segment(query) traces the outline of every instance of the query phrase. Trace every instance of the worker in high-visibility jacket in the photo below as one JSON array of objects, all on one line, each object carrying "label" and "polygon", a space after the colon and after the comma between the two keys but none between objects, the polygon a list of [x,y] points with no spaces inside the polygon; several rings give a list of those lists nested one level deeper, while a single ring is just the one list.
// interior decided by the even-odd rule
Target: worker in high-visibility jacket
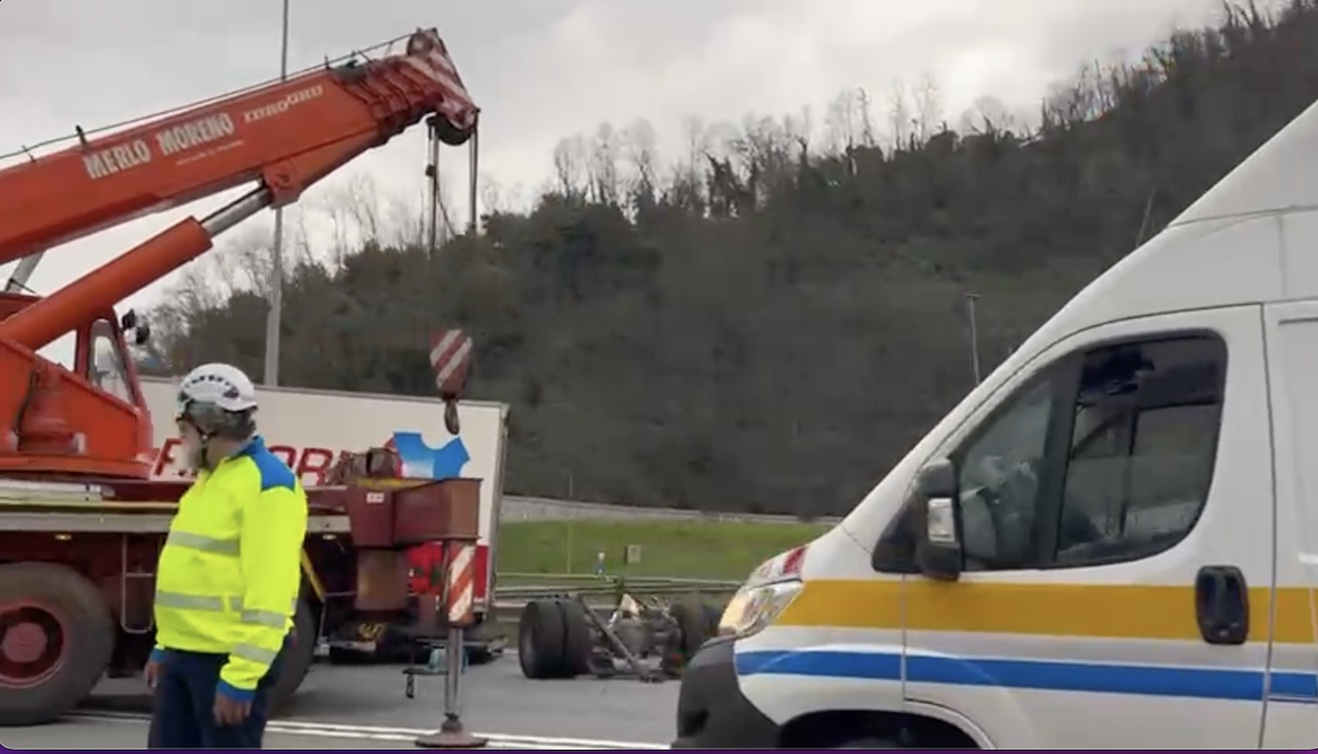
[{"label": "worker in high-visibility jacket", "polygon": [[293,471],[266,448],[256,429],[257,401],[253,385],[240,369],[224,364],[206,364],[190,372],[179,385],[176,421],[187,461],[196,471],[195,481],[180,502],[159,561],[155,595],[156,645],[146,669],[146,680],[155,697],[149,748],[261,748],[270,691],[292,628],[301,579],[300,558],[307,525],[307,498]]}]

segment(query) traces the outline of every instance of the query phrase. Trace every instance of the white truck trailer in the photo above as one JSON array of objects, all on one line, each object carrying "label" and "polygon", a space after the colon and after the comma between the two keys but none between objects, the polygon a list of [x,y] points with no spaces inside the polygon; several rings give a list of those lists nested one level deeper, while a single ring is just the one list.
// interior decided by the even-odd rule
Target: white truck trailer
[{"label": "white truck trailer", "polygon": [[[258,387],[258,429],[272,451],[283,458],[307,486],[321,483],[324,474],[342,451],[359,452],[371,447],[391,447],[398,451],[405,477],[440,479],[458,477],[482,479],[476,573],[476,613],[482,620],[493,603],[498,524],[502,493],[508,404],[465,400],[459,403],[460,435],[455,437],[444,428],[444,404],[440,399],[293,388]],[[156,461],[153,478],[178,479],[185,473],[179,463],[177,433],[172,421],[176,403],[175,382],[169,378],[142,377],[142,389],[153,418]],[[357,635],[332,637],[341,649],[370,652],[381,638],[382,625],[364,624],[357,626]]]}]

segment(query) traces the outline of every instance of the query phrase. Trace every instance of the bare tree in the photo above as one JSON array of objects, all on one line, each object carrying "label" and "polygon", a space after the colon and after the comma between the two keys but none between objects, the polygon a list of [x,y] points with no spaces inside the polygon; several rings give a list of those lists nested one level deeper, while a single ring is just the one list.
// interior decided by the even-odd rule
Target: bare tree
[{"label": "bare tree", "polygon": [[357,173],[350,176],[346,182],[330,193],[330,200],[340,205],[344,212],[347,220],[353,224],[358,235],[363,238],[376,239],[381,237],[382,223],[378,201],[379,193],[373,178],[365,174]]},{"label": "bare tree", "polygon": [[809,106],[805,106],[795,115],[786,115],[783,120],[783,130],[786,140],[797,147],[799,159],[804,161],[809,158],[815,129],[814,125],[813,112]]},{"label": "bare tree", "polygon": [[626,128],[622,135],[622,150],[628,163],[632,174],[629,189],[633,205],[648,204],[653,203],[657,192],[656,160],[657,140],[654,128],[648,121],[638,120]]},{"label": "bare tree", "polygon": [[609,123],[600,124],[592,143],[588,163],[588,171],[590,178],[592,200],[602,204],[617,206],[621,191],[621,182],[618,165],[620,149],[620,138]]},{"label": "bare tree", "polygon": [[1121,67],[1106,67],[1097,62],[1090,62],[1080,67],[1074,77],[1064,85],[1058,85],[1051,88],[1043,106],[1043,113],[1046,124],[1064,128],[1095,119],[1117,105],[1117,90],[1127,83],[1124,79],[1128,71]]},{"label": "bare tree", "polygon": [[[857,171],[856,150],[861,147],[873,147],[876,142],[871,114],[869,96],[863,88],[845,89],[830,103],[826,118],[826,148],[830,154],[845,158],[849,173],[854,175]],[[904,111],[906,106],[896,99],[894,104],[901,104],[900,110]]]},{"label": "bare tree", "polygon": [[825,118],[825,148],[830,155],[838,155],[849,154],[851,149],[855,146],[858,139],[858,124],[855,117],[855,89],[845,89],[835,96],[827,108]]},{"label": "bare tree", "polygon": [[857,105],[861,122],[861,143],[866,147],[875,147],[877,142],[873,120],[871,96],[863,87],[856,89],[857,95]]},{"label": "bare tree", "polygon": [[224,280],[228,281],[225,292],[226,298],[240,291],[252,291],[268,301],[271,297],[274,264],[271,234],[263,229],[251,228],[232,242],[218,254],[212,255],[209,261],[213,260]]},{"label": "bare tree", "polygon": [[[487,212],[530,212],[532,205],[532,197],[538,197],[544,194],[546,186],[542,186],[533,192],[528,190],[526,184],[520,181],[515,181],[511,183],[496,183],[495,205],[492,209],[489,205],[484,205]],[[482,179],[482,186],[488,185],[486,179]]]},{"label": "bare tree", "polygon": [[341,269],[348,256],[360,246],[360,226],[351,208],[352,197],[350,191],[340,188],[336,190],[327,191],[327,195],[310,206],[319,217],[328,243],[323,257],[326,268],[332,272]]},{"label": "bare tree", "polygon": [[679,160],[678,171],[693,183],[698,183],[705,157],[715,146],[711,127],[704,120],[697,117],[687,117],[683,123],[683,133],[682,150]]},{"label": "bare tree", "polygon": [[912,113],[905,90],[905,86],[899,81],[895,81],[891,87],[888,114],[890,134],[894,144],[897,148],[910,148],[909,142]]},{"label": "bare tree", "polygon": [[973,109],[963,117],[964,124],[962,130],[977,133],[1002,133],[1015,131],[1020,128],[1020,124],[1007,106],[1000,99],[989,96],[984,96],[975,100]]},{"label": "bare tree", "polygon": [[286,207],[285,220],[285,248],[291,269],[306,264],[319,264],[320,260],[315,257],[310,239],[310,235],[305,208],[299,207],[297,212],[288,212]]},{"label": "bare tree", "polygon": [[499,214],[510,210],[507,201],[507,195],[503,185],[490,175],[482,174],[480,181],[480,203],[484,212],[488,214]]},{"label": "bare tree", "polygon": [[942,91],[934,75],[927,71],[921,78],[913,96],[914,102],[914,128],[916,140],[921,143],[925,142],[939,130],[944,118]]},{"label": "bare tree", "polygon": [[553,157],[556,185],[556,191],[563,197],[584,197],[588,178],[587,153],[584,139],[578,135],[573,137],[560,140],[554,150]]},{"label": "bare tree", "polygon": [[[408,198],[405,194],[393,193],[379,199],[384,205],[386,221],[385,225],[386,235],[385,241],[387,245],[402,248],[418,248],[424,245],[427,239],[428,213],[424,211],[425,203],[431,200],[429,190],[425,189],[419,193],[419,198]],[[445,194],[441,190],[439,215],[447,230],[447,238],[452,236],[452,223],[448,216],[448,204],[445,200]]]},{"label": "bare tree", "polygon": [[683,208],[696,215],[703,215],[707,209],[705,169],[710,154],[718,149],[713,131],[703,119],[692,116],[684,119],[682,125],[681,145],[672,168],[672,173],[665,199],[671,205]]}]

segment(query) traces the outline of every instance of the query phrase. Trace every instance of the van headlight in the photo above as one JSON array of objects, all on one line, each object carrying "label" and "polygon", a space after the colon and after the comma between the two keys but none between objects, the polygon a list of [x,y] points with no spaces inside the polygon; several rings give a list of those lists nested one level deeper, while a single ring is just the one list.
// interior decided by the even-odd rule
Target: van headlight
[{"label": "van headlight", "polygon": [[773,623],[798,595],[803,585],[799,579],[766,584],[743,586],[734,596],[725,610],[719,624],[719,636],[734,636],[740,638],[754,635]]}]

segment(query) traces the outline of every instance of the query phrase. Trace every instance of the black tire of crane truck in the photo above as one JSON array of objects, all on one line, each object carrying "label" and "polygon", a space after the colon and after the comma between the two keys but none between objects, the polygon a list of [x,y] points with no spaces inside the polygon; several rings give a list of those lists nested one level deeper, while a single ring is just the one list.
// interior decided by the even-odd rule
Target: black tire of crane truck
[{"label": "black tire of crane truck", "polygon": [[561,602],[554,600],[534,600],[525,605],[519,620],[518,655],[520,667],[525,677],[538,680],[562,678],[565,674],[565,624]]},{"label": "black tire of crane truck", "polygon": [[305,679],[314,660],[318,634],[316,617],[306,599],[299,599],[294,619],[295,633],[271,692],[271,708],[276,715],[286,711],[291,703],[297,690]]},{"label": "black tire of crane truck", "polygon": [[19,563],[0,566],[0,669],[0,726],[23,726],[49,722],[65,714],[87,698],[105,673],[113,652],[117,630],[108,605],[100,590],[75,570],[63,565],[44,563]]}]

